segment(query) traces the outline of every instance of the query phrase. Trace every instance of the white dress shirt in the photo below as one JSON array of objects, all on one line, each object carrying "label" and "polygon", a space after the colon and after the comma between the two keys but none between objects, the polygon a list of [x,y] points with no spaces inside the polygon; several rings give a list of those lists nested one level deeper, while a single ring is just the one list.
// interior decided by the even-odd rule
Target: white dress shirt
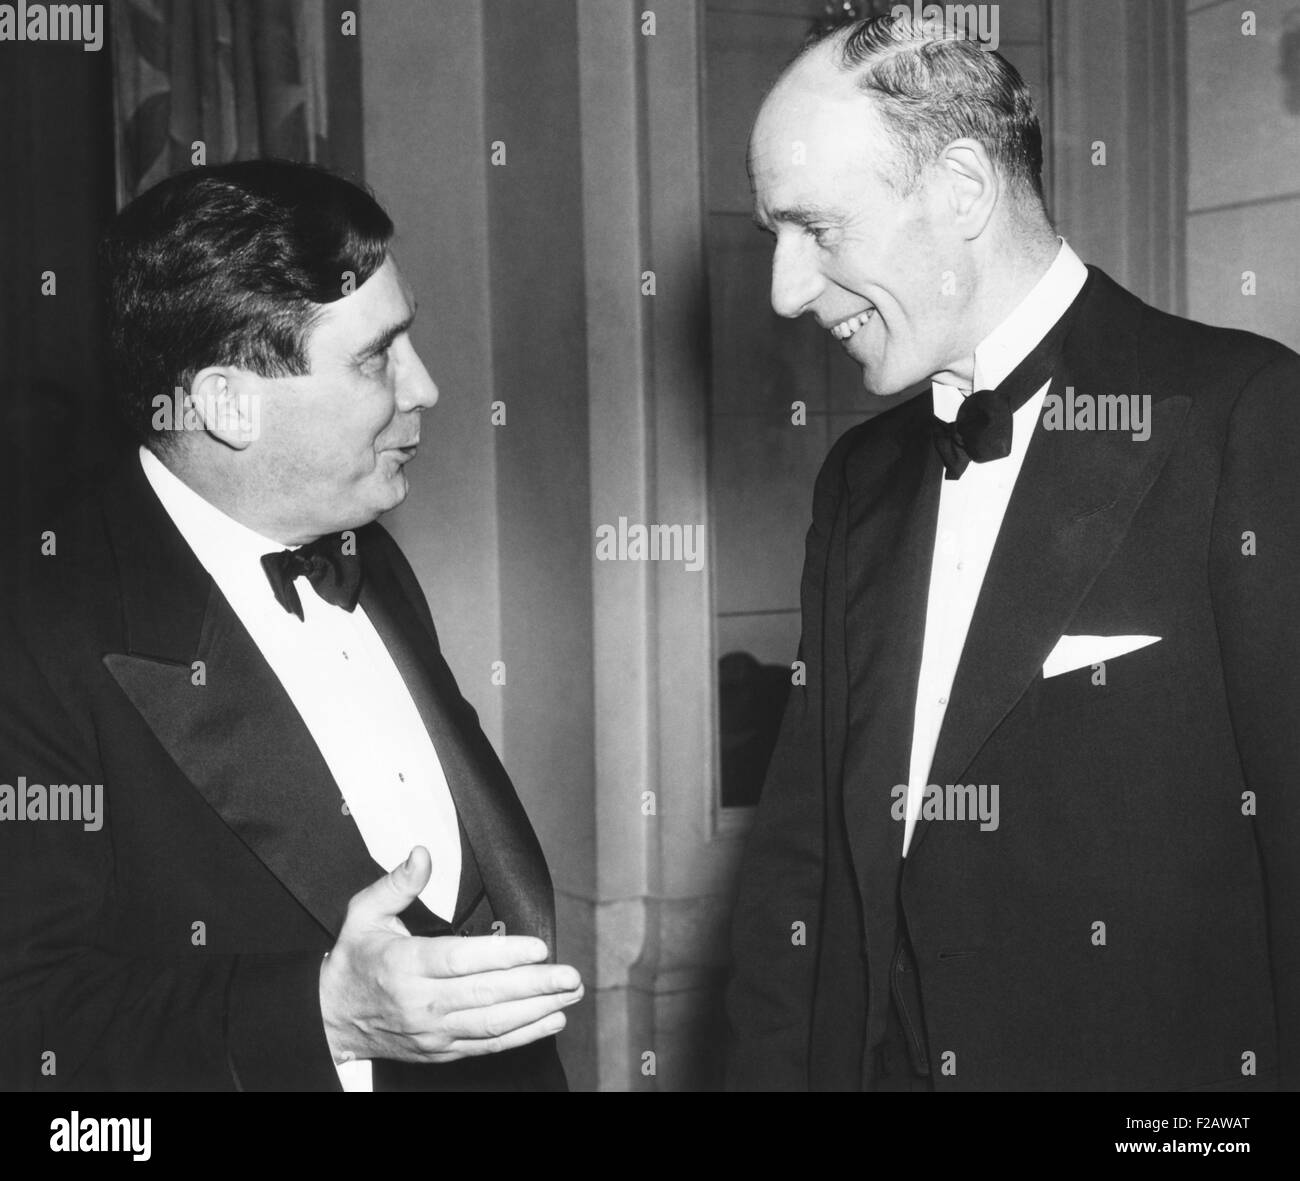
[{"label": "white dress shirt", "polygon": [[[433,873],[420,898],[432,912],[450,921],[454,918],[461,867],[461,851],[456,812],[437,753],[408,690],[387,649],[360,604],[350,613],[321,599],[304,575],[294,581],[305,615],[301,621],[277,602],[259,558],[264,554],[289,548],[262,536],[221,512],[177,477],[147,449],[140,448],[140,461],[154,492],[271,667],[312,736],[342,795],[337,805],[350,812],[373,859],[387,869],[402,863],[416,843],[430,849]],[[345,1090],[372,1090],[371,1063],[356,1060],[337,1067]]]},{"label": "white dress shirt", "polygon": [[[1050,385],[1050,380],[1014,414],[1012,452],[1002,459],[970,464],[958,480],[943,479],[928,595],[924,639],[915,710],[902,853],[906,856],[920,811],[951,689],[980,591],[1001,524]],[[974,355],[974,389],[995,388],[1024,359],[1065,311],[1086,282],[1087,268],[1062,238],[1060,250],[1045,275],[1012,313],[977,346]],[[933,383],[934,412],[943,421],[954,422],[965,394],[957,388]]]}]

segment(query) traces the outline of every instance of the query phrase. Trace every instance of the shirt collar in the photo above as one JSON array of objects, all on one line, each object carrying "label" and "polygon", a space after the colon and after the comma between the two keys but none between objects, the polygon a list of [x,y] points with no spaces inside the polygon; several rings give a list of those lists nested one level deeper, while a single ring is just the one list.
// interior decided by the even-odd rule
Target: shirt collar
[{"label": "shirt collar", "polygon": [[146,447],[139,449],[140,462],[145,475],[162,505],[200,562],[223,590],[236,581],[245,582],[255,575],[270,602],[275,603],[274,595],[260,564],[261,555],[289,548],[258,533],[222,512],[190,487],[168,468]]},{"label": "shirt collar", "polygon": [[[975,349],[973,375],[974,389],[992,389],[1002,382],[1032,350],[1070,306],[1087,279],[1087,268],[1064,239],[1058,239],[1062,245],[1048,270],[1024,299]],[[955,387],[936,382],[933,386],[934,413],[941,421],[954,422],[965,393]]]}]

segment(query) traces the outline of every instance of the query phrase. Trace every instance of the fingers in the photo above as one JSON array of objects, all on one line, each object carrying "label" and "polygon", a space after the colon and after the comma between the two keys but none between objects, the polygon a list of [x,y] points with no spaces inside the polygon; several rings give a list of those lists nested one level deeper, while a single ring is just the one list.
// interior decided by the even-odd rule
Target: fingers
[{"label": "fingers", "polygon": [[432,867],[429,852],[422,846],[416,846],[411,851],[406,861],[353,896],[349,902],[347,923],[382,924],[396,917],[410,905],[429,881]]},{"label": "fingers", "polygon": [[[451,1061],[464,1056],[499,1052],[557,1034],[565,1025],[563,1010],[583,997],[580,975],[572,966],[546,963],[549,952],[545,941],[526,936],[421,937],[357,932],[346,946],[342,934],[336,948],[350,953],[331,957],[321,969],[321,1004],[331,1051],[348,1050],[360,1057],[391,1057],[411,1061]],[[350,908],[348,922],[379,913],[386,886],[382,879],[361,893],[369,895]],[[349,987],[338,987],[328,972],[335,960]],[[398,890],[410,885],[400,867],[390,876]]]},{"label": "fingers", "polygon": [[566,997],[580,992],[581,982],[576,970],[566,965],[528,965],[514,968],[474,974],[469,976],[425,982],[427,988],[436,990],[436,1006],[443,1014],[482,1009],[536,997]]},{"label": "fingers", "polygon": [[457,1040],[451,1043],[445,1052],[434,1056],[435,1060],[480,1056],[517,1048],[559,1033],[566,1025],[566,1015],[562,1012],[554,1012],[534,1022],[498,1036],[479,1039],[470,1038]]},{"label": "fingers", "polygon": [[562,1011],[582,999],[584,989],[580,986],[570,991],[531,996],[448,1014],[444,1023],[445,1031],[458,1042],[470,1040],[498,1039],[530,1026],[540,1024],[553,1013],[563,1016]]},{"label": "fingers", "polygon": [[[544,940],[529,936],[480,936],[466,937],[445,936],[413,939],[407,950],[413,958],[410,970],[422,975],[435,978],[455,978],[543,963],[550,953]],[[559,988],[576,987],[576,982],[569,984],[561,984]]]}]

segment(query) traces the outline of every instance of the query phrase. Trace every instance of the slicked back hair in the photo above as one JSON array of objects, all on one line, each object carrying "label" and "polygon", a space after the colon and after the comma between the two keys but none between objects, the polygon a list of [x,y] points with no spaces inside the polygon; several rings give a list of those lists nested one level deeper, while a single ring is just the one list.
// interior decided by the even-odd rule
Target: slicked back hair
[{"label": "slicked back hair", "polygon": [[1018,71],[1002,56],[936,22],[915,22],[910,11],[860,20],[813,39],[804,51],[829,50],[835,67],[851,75],[859,91],[872,99],[895,149],[894,171],[885,177],[901,196],[915,192],[924,169],[937,160],[947,145],[960,137],[980,141],[1006,180],[1023,195],[1043,201],[1042,175],[1043,157],[1041,128],[1030,92]]},{"label": "slicked back hair", "polygon": [[324,306],[360,286],[384,264],[393,230],[392,221],[368,191],[319,167],[268,158],[184,171],[162,181],[122,209],[105,236],[102,253],[115,392],[119,408],[139,441],[162,449],[173,435],[153,430],[155,397],[186,388],[199,370],[212,365],[236,365],[268,378],[308,373],[307,344],[311,328]]}]

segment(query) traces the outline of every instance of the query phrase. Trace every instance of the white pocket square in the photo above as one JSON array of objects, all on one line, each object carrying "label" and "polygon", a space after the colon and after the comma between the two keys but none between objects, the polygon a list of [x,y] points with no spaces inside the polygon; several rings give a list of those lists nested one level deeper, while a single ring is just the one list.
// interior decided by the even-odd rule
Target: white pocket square
[{"label": "white pocket square", "polygon": [[1087,635],[1069,636],[1062,636],[1044,663],[1042,673],[1045,679],[1060,675],[1082,667],[1095,665],[1156,643],[1163,637],[1140,635],[1103,636]]}]

